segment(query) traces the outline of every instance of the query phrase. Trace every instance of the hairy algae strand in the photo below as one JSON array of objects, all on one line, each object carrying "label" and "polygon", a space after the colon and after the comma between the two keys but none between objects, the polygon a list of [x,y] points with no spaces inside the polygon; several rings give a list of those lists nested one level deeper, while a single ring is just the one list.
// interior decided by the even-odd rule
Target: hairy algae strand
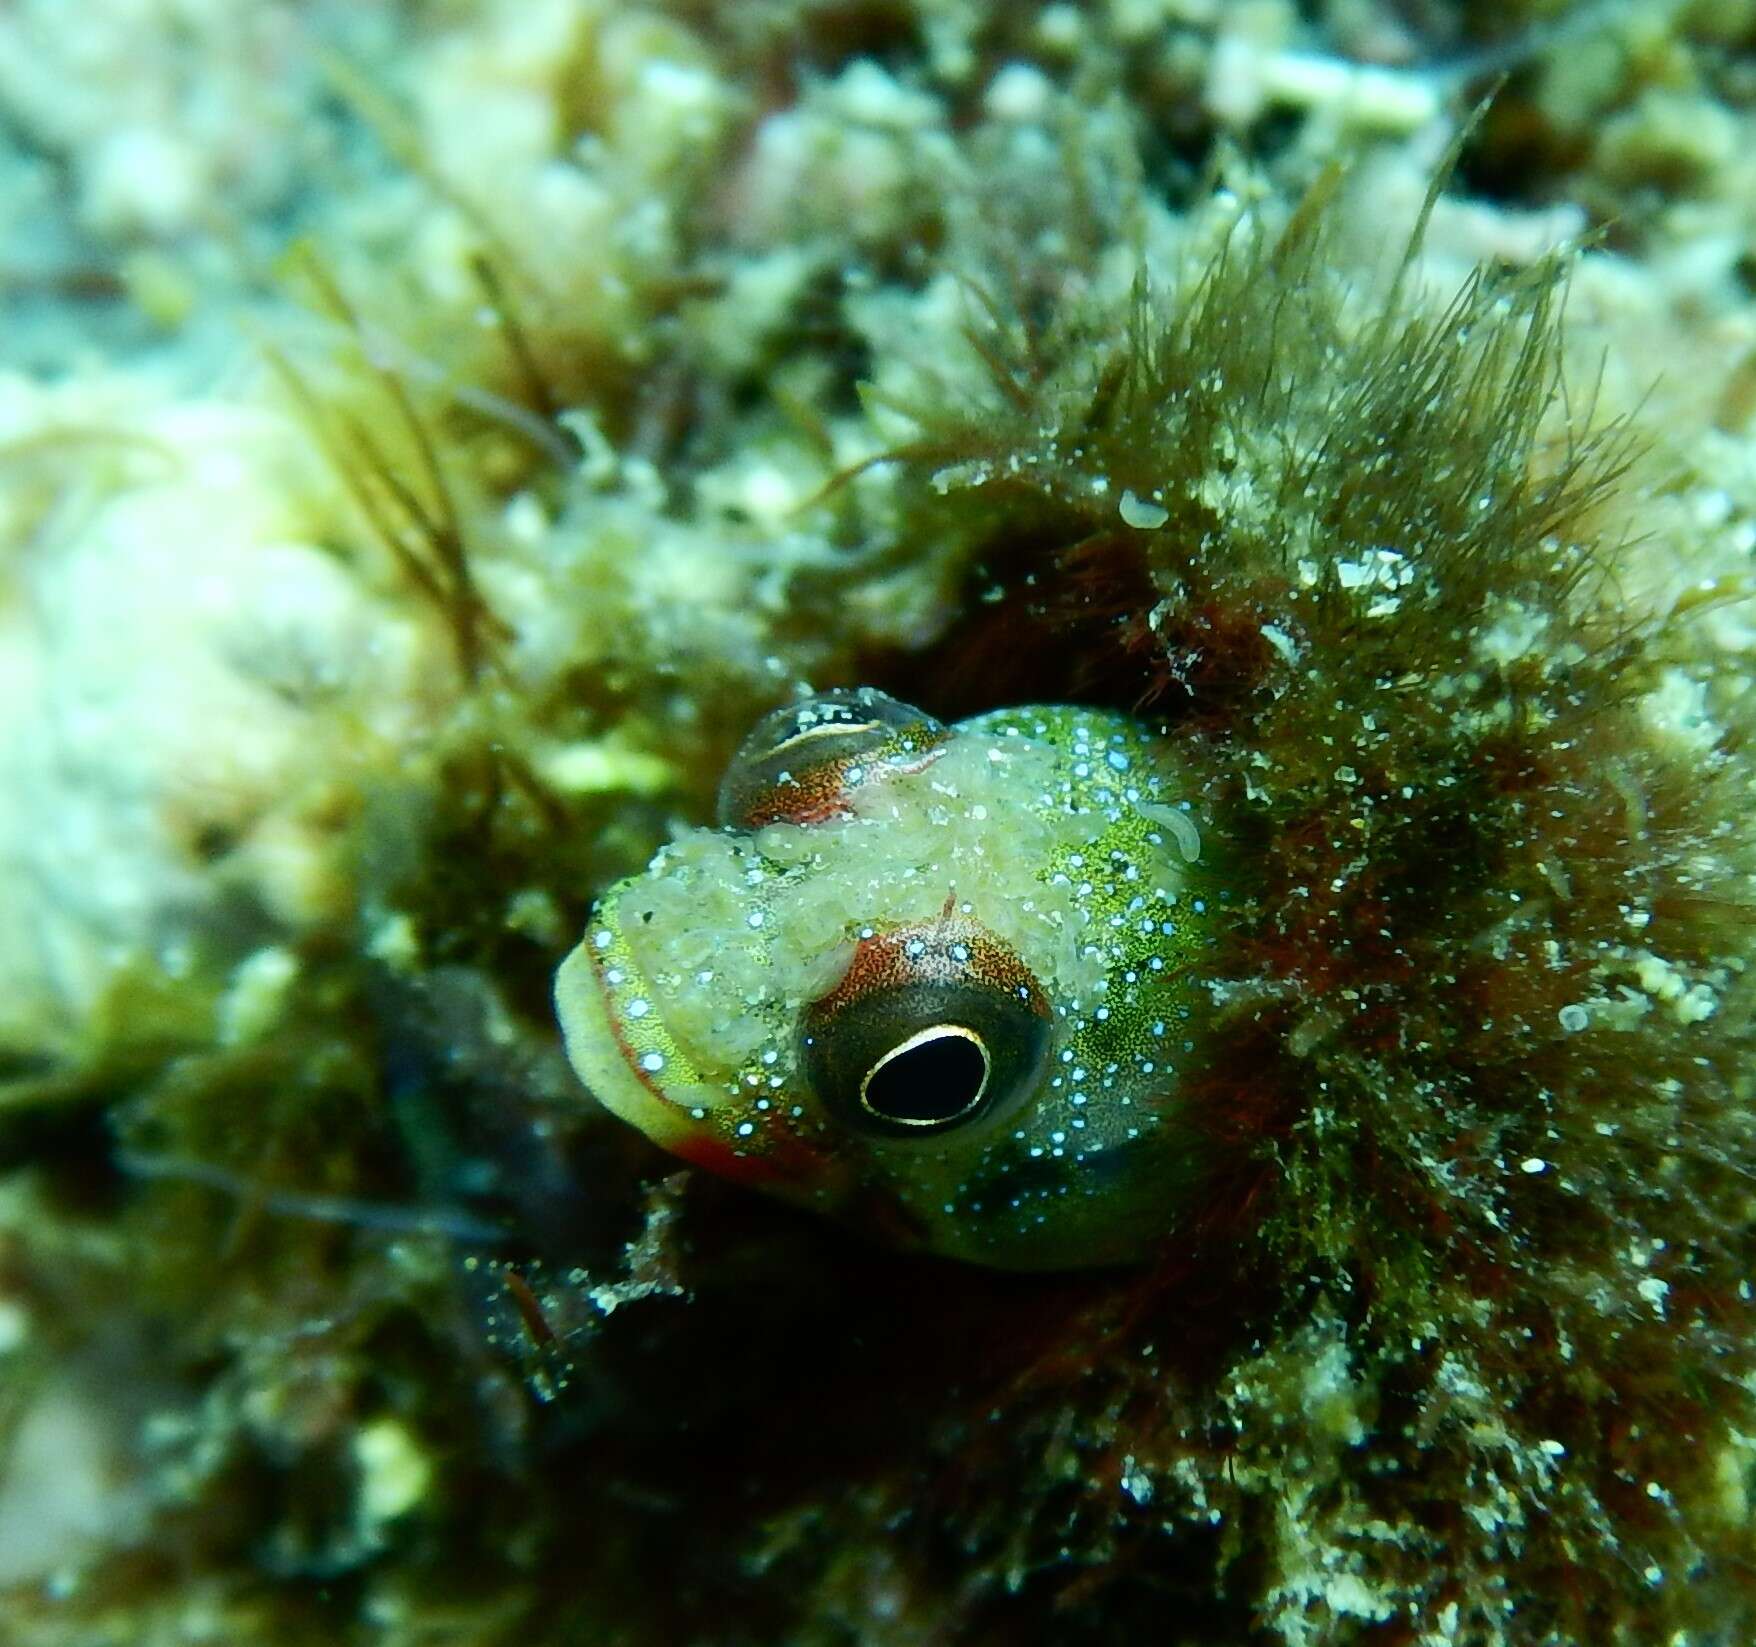
[{"label": "hairy algae strand", "polygon": [[[1144,1568],[1211,1525],[1219,1588],[1257,1586],[1256,1621],[1289,1640],[1330,1640],[1392,1621],[1426,1640],[1732,1640],[1746,1627],[1751,1344],[1748,711],[1741,666],[1701,654],[1686,601],[1647,613],[1623,598],[1617,571],[1631,553],[1610,493],[1632,454],[1620,433],[1589,434],[1561,413],[1557,264],[1475,278],[1442,313],[1426,313],[1397,288],[1363,317],[1326,278],[1316,201],[1274,236],[1246,227],[1169,303],[1143,300],[1113,346],[1000,309],[985,334],[996,390],[978,417],[950,407],[921,416],[922,522],[978,532],[1000,597],[956,642],[1014,690],[1125,700],[1160,716],[1237,871],[1240,905],[1214,962],[1212,1057],[1181,1089],[1236,1171],[1233,1197],[1131,1292],[1122,1338],[1080,1363],[1080,1401],[1105,1392],[1082,1437],[1093,1487],[1109,1469],[1144,1510],[1124,1541]],[[1082,1509],[1046,1493],[1044,1536]]]}]

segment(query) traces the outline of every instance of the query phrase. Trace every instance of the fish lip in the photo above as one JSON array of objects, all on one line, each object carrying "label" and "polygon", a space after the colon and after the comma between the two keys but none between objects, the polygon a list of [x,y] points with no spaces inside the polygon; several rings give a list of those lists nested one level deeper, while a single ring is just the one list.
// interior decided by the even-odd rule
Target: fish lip
[{"label": "fish lip", "polygon": [[[603,1107],[668,1150],[690,1131],[685,1113],[639,1065],[603,974],[603,961],[590,930],[562,962],[555,979],[555,1005],[569,1062],[582,1084]],[[614,1057],[607,1055],[606,1044],[614,1049]]]},{"label": "fish lip", "polygon": [[[626,1034],[604,971],[608,958],[596,948],[589,931],[557,970],[555,993],[557,1011],[570,1064],[586,1089],[608,1110],[671,1155],[717,1176],[767,1189],[808,1205],[836,1198],[840,1188],[827,1157],[803,1141],[782,1134],[768,1139],[766,1153],[737,1155],[719,1132],[696,1119],[685,1105],[670,1097],[640,1062]],[[606,1031],[615,1058],[604,1056],[602,1043]]]},{"label": "fish lip", "polygon": [[615,1008],[609,985],[604,973],[603,958],[595,947],[587,950],[586,956],[605,1024],[609,1029],[624,1065],[653,1099],[671,1109],[678,1108],[653,1079],[650,1073],[640,1066],[634,1049],[623,1031],[624,1020]]}]

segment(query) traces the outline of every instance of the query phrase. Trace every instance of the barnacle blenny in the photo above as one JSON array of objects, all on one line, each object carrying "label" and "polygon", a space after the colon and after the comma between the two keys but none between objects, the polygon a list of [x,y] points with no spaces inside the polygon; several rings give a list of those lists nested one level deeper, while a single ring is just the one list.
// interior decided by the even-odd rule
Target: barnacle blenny
[{"label": "barnacle blenny", "polygon": [[814,697],[771,713],[752,731],[721,784],[719,829],[693,829],[604,896],[556,982],[569,1055],[587,1087],[608,1107],[679,1157],[907,1244],[994,1266],[1061,1269],[1138,1257],[1198,1194],[1203,1154],[1177,1092],[1177,1069],[1195,1055],[1201,1031],[1202,970],[1217,916],[1196,813],[1179,791],[1165,744],[1140,722],[1114,712],[1047,706],[996,711],[949,727],[871,688]]}]

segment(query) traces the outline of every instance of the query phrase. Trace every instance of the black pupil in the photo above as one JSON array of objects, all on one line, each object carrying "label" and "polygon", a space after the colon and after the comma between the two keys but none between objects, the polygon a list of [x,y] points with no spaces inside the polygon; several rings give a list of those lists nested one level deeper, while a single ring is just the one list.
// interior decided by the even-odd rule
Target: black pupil
[{"label": "black pupil", "polygon": [[879,1118],[910,1125],[925,1126],[952,1121],[964,1115],[981,1092],[987,1072],[987,1060],[978,1043],[963,1033],[945,1033],[928,1038],[888,1058],[873,1070],[865,1083],[863,1098],[866,1107]]}]

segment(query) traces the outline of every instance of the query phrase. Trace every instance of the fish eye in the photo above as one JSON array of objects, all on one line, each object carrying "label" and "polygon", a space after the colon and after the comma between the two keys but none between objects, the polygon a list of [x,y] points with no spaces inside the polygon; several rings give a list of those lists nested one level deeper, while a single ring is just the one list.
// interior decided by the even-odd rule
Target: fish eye
[{"label": "fish eye", "polygon": [[1007,1113],[1033,1088],[1045,1062],[1051,1037],[1051,1011],[1035,977],[1006,945],[976,922],[959,920],[880,932],[862,941],[837,987],[805,1010],[800,1058],[807,1079],[826,1110],[847,1126],[884,1138],[928,1137],[950,1132]]},{"label": "fish eye", "polygon": [[869,781],[919,771],[941,755],[950,735],[947,727],[924,712],[870,687],[819,694],[769,712],[749,733],[727,769],[718,792],[717,821],[725,828],[754,829],[776,822],[803,824],[846,815],[848,794]]},{"label": "fish eye", "polygon": [[877,1123],[933,1131],[969,1120],[982,1111],[992,1066],[985,1043],[977,1032],[961,1024],[937,1024],[915,1033],[881,1056],[862,1078],[859,1096],[862,1109]]}]

